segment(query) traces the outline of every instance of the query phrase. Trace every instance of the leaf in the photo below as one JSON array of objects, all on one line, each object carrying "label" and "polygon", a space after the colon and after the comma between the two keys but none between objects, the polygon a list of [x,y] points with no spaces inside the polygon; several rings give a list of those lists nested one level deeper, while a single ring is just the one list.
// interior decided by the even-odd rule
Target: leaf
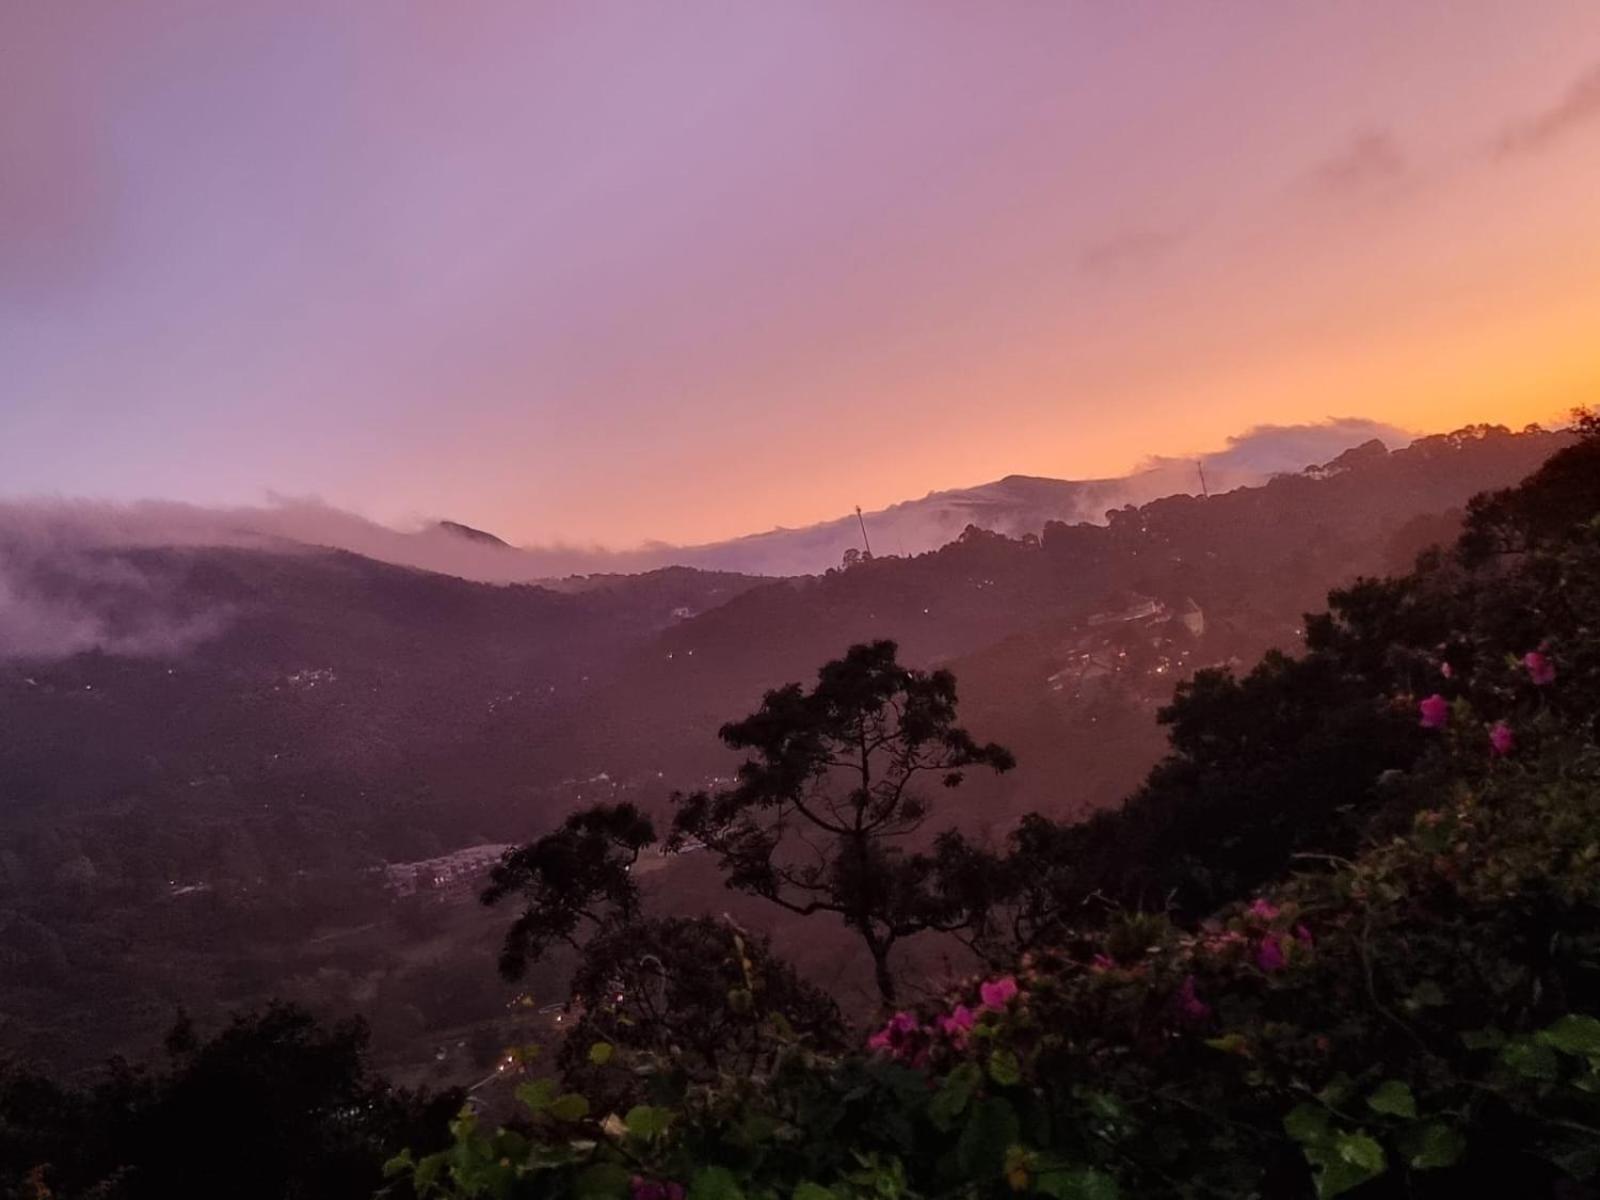
[{"label": "leaf", "polygon": [[952,1070],[929,1102],[928,1111],[929,1118],[939,1129],[948,1130],[953,1127],[956,1119],[966,1108],[974,1091],[981,1082],[982,1075],[975,1063],[964,1062]]},{"label": "leaf", "polygon": [[614,1046],[606,1042],[596,1042],[589,1048],[588,1059],[591,1064],[598,1066],[604,1066],[612,1060],[614,1053]]},{"label": "leaf", "polygon": [[629,1110],[624,1119],[628,1132],[634,1136],[647,1140],[657,1137],[665,1131],[671,1118],[670,1110],[659,1107],[640,1105]]},{"label": "leaf", "polygon": [[382,1174],[385,1179],[391,1178],[413,1169],[414,1165],[411,1149],[407,1148],[385,1162],[382,1168]]},{"label": "leaf", "polygon": [[630,1192],[631,1172],[619,1163],[603,1162],[590,1165],[578,1173],[574,1181],[574,1191],[577,1196],[586,1198],[624,1197]]},{"label": "leaf", "polygon": [[427,1195],[446,1165],[448,1152],[441,1152],[429,1156],[419,1161],[412,1176],[411,1185],[418,1195]]},{"label": "leaf", "polygon": [[1367,1098],[1367,1105],[1376,1112],[1409,1120],[1417,1118],[1416,1102],[1412,1090],[1405,1082],[1397,1080],[1388,1080],[1379,1085]]},{"label": "leaf", "polygon": [[1058,1200],[1117,1200],[1119,1189],[1114,1177],[1092,1168],[1072,1168],[1041,1171],[1035,1182],[1035,1189]]},{"label": "leaf", "polygon": [[733,1174],[724,1167],[710,1167],[701,1170],[692,1179],[688,1193],[688,1200],[743,1200],[743,1194]]},{"label": "leaf", "polygon": [[1382,1146],[1368,1135],[1357,1133],[1340,1133],[1335,1138],[1334,1149],[1342,1161],[1369,1171],[1375,1176],[1385,1170],[1386,1160]]},{"label": "leaf", "polygon": [[1325,1200],[1342,1194],[1374,1178],[1375,1173],[1335,1157],[1324,1162],[1316,1176],[1316,1190],[1319,1200]]},{"label": "leaf", "polygon": [[1466,1148],[1466,1139],[1459,1131],[1439,1121],[1431,1121],[1402,1130],[1396,1139],[1397,1145],[1411,1168],[1421,1170],[1449,1167],[1457,1161]]},{"label": "leaf", "polygon": [[1012,1105],[1002,1098],[991,1097],[983,1100],[973,1107],[957,1143],[957,1159],[963,1171],[975,1178],[999,1176],[1007,1148],[1018,1140],[1018,1119]]},{"label": "leaf", "polygon": [[1319,1143],[1327,1137],[1329,1132],[1329,1120],[1327,1112],[1322,1108],[1309,1104],[1299,1104],[1284,1117],[1283,1124],[1286,1134],[1293,1140],[1304,1145]]},{"label": "leaf", "polygon": [[1021,1073],[1019,1061],[1015,1053],[1007,1048],[997,1048],[990,1055],[988,1061],[988,1074],[995,1083],[1004,1086],[1014,1086],[1021,1082]]},{"label": "leaf", "polygon": [[590,1109],[589,1103],[585,1097],[576,1093],[566,1093],[550,1103],[547,1111],[554,1119],[564,1122],[572,1122],[580,1120],[587,1115]]},{"label": "leaf", "polygon": [[1317,1168],[1315,1179],[1317,1195],[1324,1200],[1344,1193],[1382,1174],[1386,1168],[1386,1160],[1382,1146],[1365,1134],[1340,1132],[1305,1149],[1306,1158]]},{"label": "leaf", "polygon": [[1028,1190],[1031,1177],[1035,1162],[1035,1156],[1023,1146],[1014,1144],[1007,1148],[1003,1165],[1003,1172],[1006,1183],[1012,1191],[1019,1192]]},{"label": "leaf", "polygon": [[549,1107],[555,1088],[555,1081],[550,1078],[541,1078],[522,1083],[515,1090],[516,1099],[535,1114],[540,1113]]},{"label": "leaf", "polygon": [[1527,1041],[1509,1043],[1501,1052],[1501,1060],[1512,1070],[1524,1078],[1545,1081],[1553,1081],[1559,1078],[1559,1065],[1555,1054],[1549,1047],[1539,1043]]},{"label": "leaf", "polygon": [[1461,1035],[1462,1044],[1469,1050],[1477,1051],[1482,1050],[1497,1049],[1505,1044],[1506,1039],[1504,1033],[1498,1029],[1491,1027],[1487,1027],[1481,1030],[1467,1031]]},{"label": "leaf", "polygon": [[1600,1056],[1600,1019],[1583,1015],[1568,1015],[1559,1019],[1537,1036],[1539,1042],[1565,1054],[1581,1056]]},{"label": "leaf", "polygon": [[836,1195],[830,1188],[809,1181],[800,1183],[793,1192],[793,1200],[837,1200]]},{"label": "leaf", "polygon": [[1204,1044],[1210,1048],[1229,1054],[1248,1057],[1248,1042],[1245,1036],[1237,1032],[1233,1032],[1218,1037],[1207,1039]]}]

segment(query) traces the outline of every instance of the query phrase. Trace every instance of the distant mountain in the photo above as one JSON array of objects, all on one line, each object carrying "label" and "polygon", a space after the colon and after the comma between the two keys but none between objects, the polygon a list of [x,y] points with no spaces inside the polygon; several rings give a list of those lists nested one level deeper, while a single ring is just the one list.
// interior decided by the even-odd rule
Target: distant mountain
[{"label": "distant mountain", "polygon": [[[586,699],[563,741],[591,747],[590,760],[624,772],[676,761],[684,771],[712,769],[721,759],[715,741],[716,726],[756,704],[764,688],[803,678],[855,641],[893,637],[913,664],[953,664],[975,728],[984,737],[1018,744],[1020,769],[1001,780],[974,783],[997,817],[1026,805],[1056,812],[1108,801],[1143,773],[1161,742],[1152,716],[1177,681],[1199,664],[1252,660],[1269,647],[1297,648],[1302,614],[1320,607],[1327,590],[1360,574],[1404,570],[1425,545],[1453,538],[1462,507],[1474,493],[1518,482],[1565,442],[1568,435],[1480,427],[1418,440],[1396,452],[1371,441],[1302,472],[1205,498],[1181,494],[1113,511],[1107,524],[1050,522],[1039,535],[1016,539],[978,529],[931,553],[905,557],[886,555],[821,577],[789,580],[751,589],[697,618],[677,624],[631,655],[622,675]],[[950,511],[1004,512],[1005,494],[977,488]],[[1012,496],[1051,498],[1050,481],[1022,481]],[[1092,753],[1120,743],[1123,753]]]},{"label": "distant mountain", "polygon": [[511,545],[493,534],[450,520],[440,520],[435,524],[439,530],[473,542],[512,550]]},{"label": "distant mountain", "polygon": [[[45,503],[0,501],[0,538],[16,545],[130,547],[215,546],[280,549],[288,544],[344,550],[377,560],[490,583],[541,583],[569,590],[584,588],[586,576],[611,577],[675,565],[769,577],[817,574],[839,565],[848,549],[863,550],[861,525],[853,513],[799,529],[776,529],[719,542],[686,546],[653,543],[624,551],[584,545],[511,546],[497,536],[454,520],[439,520],[413,532],[397,530],[315,501],[278,499],[267,507],[214,509],[156,500],[125,506],[76,501]],[[1256,428],[1229,439],[1226,448],[1194,457],[1154,459],[1125,477],[1079,481],[1019,475],[971,487],[942,490],[863,514],[873,552],[904,557],[935,549],[957,538],[968,525],[1010,536],[1038,533],[1051,521],[1105,523],[1108,511],[1168,496],[1220,491],[1259,484],[1279,473],[1294,473],[1375,438],[1391,448],[1406,445],[1414,435],[1373,420],[1344,418],[1309,425]],[[7,653],[6,628],[0,622],[0,658]],[[0,562],[0,601],[6,594],[5,564]]]},{"label": "distant mountain", "polygon": [[1110,510],[1175,495],[1195,495],[1261,484],[1276,474],[1298,472],[1362,444],[1382,451],[1411,443],[1412,433],[1372,420],[1344,418],[1311,425],[1257,428],[1230,439],[1226,449],[1189,458],[1156,458],[1129,475],[1082,481],[1014,474],[984,485],[930,492],[927,496],[864,513],[861,520],[852,514],[799,529],[782,528],[706,545],[653,549],[684,565],[768,575],[812,575],[839,565],[848,550],[864,551],[862,525],[875,556],[920,554],[954,541],[969,526],[1014,537],[1039,533],[1051,522],[1104,524]]}]

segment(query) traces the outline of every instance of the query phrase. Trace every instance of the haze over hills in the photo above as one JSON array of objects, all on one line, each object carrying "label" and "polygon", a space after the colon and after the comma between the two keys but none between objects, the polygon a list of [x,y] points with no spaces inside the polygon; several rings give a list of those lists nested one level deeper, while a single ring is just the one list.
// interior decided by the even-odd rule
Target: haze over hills
[{"label": "haze over hills", "polygon": [[[776,576],[820,573],[839,564],[846,550],[862,548],[860,527],[854,513],[798,529],[779,529],[691,547],[652,543],[632,550],[561,544],[514,547],[495,533],[452,519],[438,520],[413,532],[398,530],[313,500],[276,497],[266,506],[216,509],[162,500],[119,506],[89,501],[0,501],[0,593],[13,608],[8,629],[0,624],[0,653],[20,653],[29,623],[23,616],[29,605],[6,563],[55,556],[56,549],[220,545],[272,549],[292,544],[345,550],[375,559],[490,583],[535,582],[564,589],[585,586],[575,575],[634,573],[674,565],[737,573]],[[1081,481],[1015,476],[978,486],[943,490],[864,514],[877,554],[911,555],[938,548],[957,537],[969,524],[1009,535],[1039,532],[1048,521],[1103,523],[1108,510],[1169,495],[1199,493],[1202,474],[1213,492],[1260,483],[1277,473],[1297,471],[1374,438],[1398,448],[1414,436],[1390,425],[1362,418],[1341,418],[1308,425],[1260,427],[1230,438],[1224,449],[1190,458],[1152,460],[1126,477]]]}]

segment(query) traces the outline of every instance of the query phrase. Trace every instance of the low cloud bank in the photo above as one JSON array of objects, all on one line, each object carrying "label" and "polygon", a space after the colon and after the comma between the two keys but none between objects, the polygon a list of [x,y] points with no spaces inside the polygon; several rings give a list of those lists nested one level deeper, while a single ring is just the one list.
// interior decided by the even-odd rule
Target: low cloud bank
[{"label": "low cloud bank", "polygon": [[[515,548],[476,539],[437,525],[413,533],[396,530],[315,501],[277,498],[265,506],[216,509],[156,500],[127,505],[82,501],[0,501],[0,659],[55,659],[95,649],[119,655],[180,655],[226,627],[228,612],[187,612],[167,581],[118,551],[165,547],[224,546],[286,552],[318,547],[349,551],[382,561],[492,583],[551,581],[574,575],[637,572],[672,565],[773,575],[813,574],[838,564],[847,549],[861,547],[861,529],[854,514],[800,529],[780,529],[708,545],[686,547],[652,544],[629,550],[559,545]],[[1153,457],[1126,478],[1074,481],[1016,476],[976,487],[941,491],[864,516],[875,553],[907,555],[932,550],[956,538],[970,524],[1014,536],[1039,531],[1048,520],[1102,522],[1107,510],[1200,489],[1200,463],[1213,493],[1261,483],[1274,474],[1315,466],[1375,437],[1394,449],[1411,441],[1413,434],[1378,421],[1340,417],[1315,424],[1257,427],[1229,439],[1222,450],[1190,456]]]}]

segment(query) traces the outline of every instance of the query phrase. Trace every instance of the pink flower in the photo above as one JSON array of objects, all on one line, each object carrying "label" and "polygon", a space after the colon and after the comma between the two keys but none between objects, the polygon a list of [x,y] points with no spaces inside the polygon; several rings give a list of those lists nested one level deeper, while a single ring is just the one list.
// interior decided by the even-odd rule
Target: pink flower
[{"label": "pink flower", "polygon": [[867,1043],[869,1050],[903,1056],[912,1037],[923,1030],[915,1014],[905,1011],[901,1011],[894,1014],[882,1028],[868,1038]]},{"label": "pink flower", "polygon": [[975,1025],[976,1015],[967,1005],[959,1004],[949,1014],[939,1018],[938,1025],[941,1031],[958,1047],[964,1046],[969,1032]]},{"label": "pink flower", "polygon": [[1091,961],[1091,970],[1098,972],[1102,972],[1114,969],[1116,965],[1115,961],[1110,957],[1103,953],[1096,953]]},{"label": "pink flower", "polygon": [[1309,929],[1304,923],[1296,924],[1294,931],[1294,935],[1298,942],[1307,950],[1313,948],[1314,942],[1313,935]]},{"label": "pink flower", "polygon": [[1264,921],[1272,921],[1278,917],[1280,910],[1266,898],[1258,897],[1251,903],[1248,911],[1250,915]]},{"label": "pink flower", "polygon": [[1526,654],[1522,660],[1533,684],[1543,687],[1554,682],[1556,675],[1554,663],[1543,653],[1536,650]]},{"label": "pink flower", "polygon": [[1442,695],[1435,693],[1422,701],[1419,706],[1421,727],[1429,729],[1443,728],[1447,722],[1449,714],[1449,704]]},{"label": "pink flower", "polygon": [[1262,939],[1258,947],[1256,959],[1258,967],[1264,972],[1273,973],[1285,967],[1286,961],[1280,941],[1276,936],[1268,935]]},{"label": "pink flower", "polygon": [[1005,976],[995,980],[987,981],[980,985],[980,996],[983,1010],[1003,1011],[1020,992],[1014,976]]},{"label": "pink flower", "polygon": [[1205,1020],[1211,1013],[1211,1008],[1197,996],[1195,977],[1191,974],[1185,978],[1176,995],[1177,1002],[1180,1013],[1187,1018],[1197,1021]]},{"label": "pink flower", "polygon": [[1453,668],[1449,662],[1445,662],[1441,664],[1441,674],[1445,679],[1449,679],[1453,678],[1454,674]]},{"label": "pink flower", "polygon": [[1490,729],[1489,740],[1493,754],[1497,756],[1504,756],[1510,754],[1515,746],[1515,737],[1511,728],[1505,721],[1499,721]]}]

